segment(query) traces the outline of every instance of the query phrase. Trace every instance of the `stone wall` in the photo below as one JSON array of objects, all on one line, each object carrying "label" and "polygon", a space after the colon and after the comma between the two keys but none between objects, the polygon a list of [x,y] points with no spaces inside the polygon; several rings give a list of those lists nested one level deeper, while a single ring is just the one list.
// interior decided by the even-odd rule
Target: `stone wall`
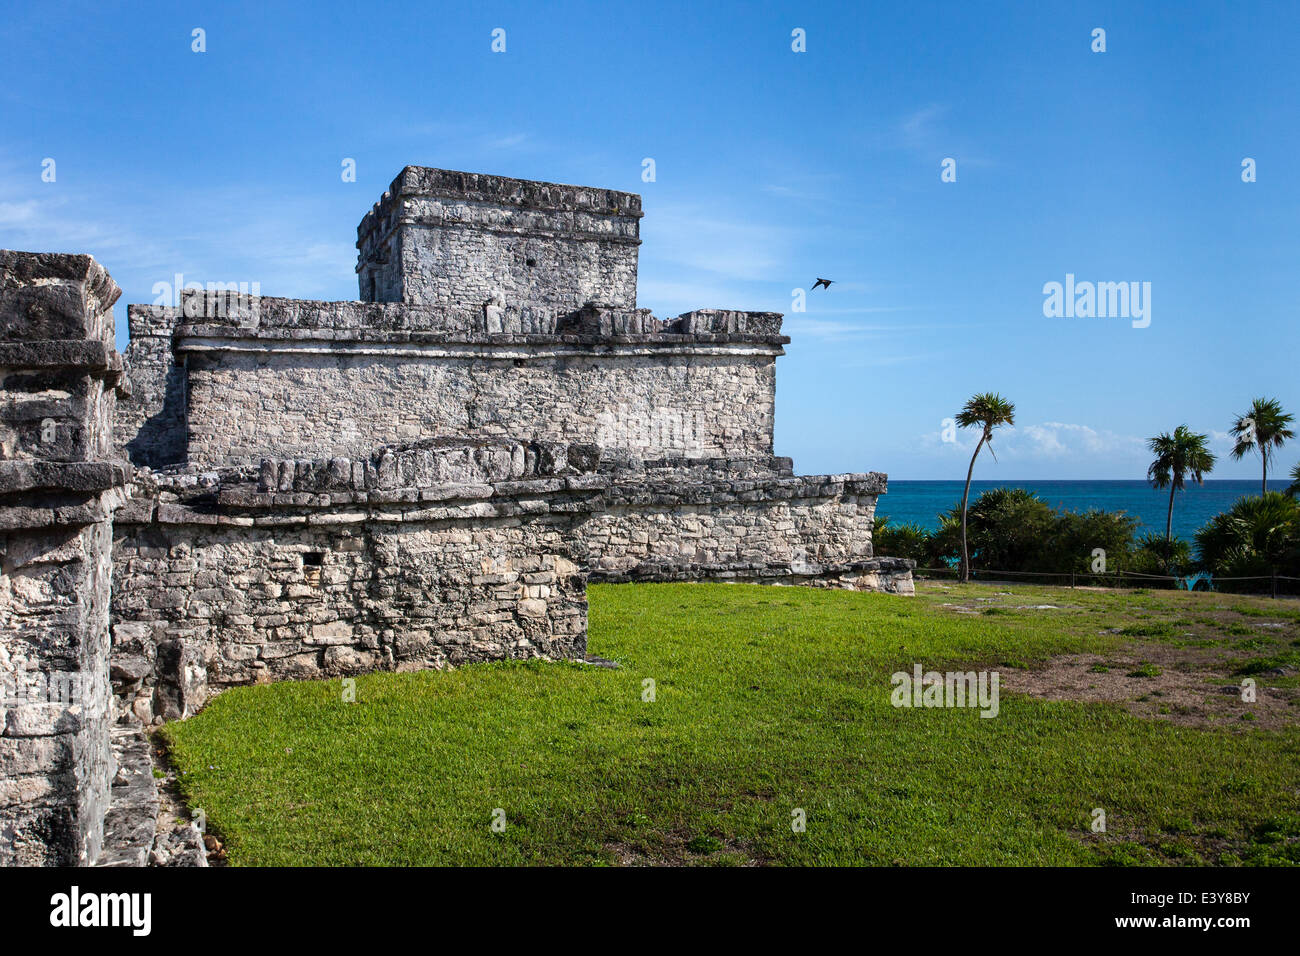
[{"label": "stone wall", "polygon": [[635,308],[641,200],[637,194],[419,167],[406,167],[358,227],[358,272],[361,300],[369,302],[398,302],[410,305],[456,305],[480,307],[497,294],[502,304],[523,302],[572,310],[591,302],[622,308]]},{"label": "stone wall", "polygon": [[886,489],[883,474],[793,477],[787,459],[738,459],[703,462],[612,460],[594,445],[453,439],[382,448],[367,459],[264,459],[253,469],[154,477],[150,486],[141,485],[116,520],[113,666],[118,691],[142,720],[185,718],[218,689],[237,684],[443,666],[508,657],[582,658],[585,651],[585,570],[606,581],[715,579],[807,584],[910,593],[910,564],[871,556],[870,529],[877,495]]},{"label": "stone wall", "polygon": [[773,414],[773,368],[770,356],[763,364],[716,355],[698,356],[687,364],[669,356],[580,354],[492,356],[492,350],[479,348],[455,355],[267,354],[192,355],[190,359],[189,461],[201,466],[250,464],[265,456],[359,456],[381,444],[407,442],[440,435],[517,436],[545,440],[634,447],[644,453],[711,456],[730,453],[762,454],[771,450]]},{"label": "stone wall", "polygon": [[365,460],[263,461],[256,474],[165,478],[137,493],[115,522],[114,668],[117,689],[140,718],[176,719],[191,715],[212,694],[229,685],[397,670],[436,668],[473,661],[537,657],[582,659],[586,640],[585,575],[571,559],[570,530],[582,514],[600,502],[574,463],[596,460],[566,446],[527,446],[516,443],[450,441],[382,451]]},{"label": "stone wall", "polygon": [[776,575],[818,576],[835,567],[872,558],[872,527],[877,497],[886,490],[886,477],[880,473],[793,477],[783,459],[774,467],[763,461],[717,461],[704,466],[661,462],[646,470],[619,470],[606,495],[606,508],[587,517],[575,531],[575,553],[597,579],[608,580],[730,579]]},{"label": "stone wall", "polygon": [[129,305],[127,315],[130,339],[125,353],[130,394],[117,403],[113,433],[116,456],[140,467],[159,468],[184,462],[186,457],[186,418],[185,369],[173,349],[173,333],[181,315],[177,309],[147,305]]},{"label": "stone wall", "polygon": [[111,711],[108,681],[112,510],[121,503],[126,467],[98,460],[111,448],[111,422],[122,361],[113,350],[112,305],[120,293],[105,271],[89,257],[0,251],[0,455],[0,865],[69,865],[94,863],[99,854],[114,767],[109,738]]},{"label": "stone wall", "polygon": [[114,768],[109,748],[110,696],[108,683],[110,562],[111,544],[107,521],[77,529],[9,529],[2,538],[7,567],[0,577],[0,629],[4,634],[0,665],[0,711],[5,719],[0,741],[0,865],[73,865],[94,863],[102,843],[102,827]]},{"label": "stone wall", "polygon": [[[487,333],[482,312],[372,304],[186,295],[174,323],[174,348],[187,368],[184,390],[188,462],[202,468],[251,464],[266,456],[363,456],[380,445],[446,435],[501,436],[629,448],[646,457],[771,455],[775,394],[775,361],[785,342],[778,315],[708,310],[661,321],[641,311],[586,309],[565,315],[507,312],[500,322],[516,326],[526,318],[551,331]],[[174,422],[158,398],[169,367],[157,362],[150,372],[132,372],[142,393],[149,388],[155,405],[135,413],[137,418]]]}]

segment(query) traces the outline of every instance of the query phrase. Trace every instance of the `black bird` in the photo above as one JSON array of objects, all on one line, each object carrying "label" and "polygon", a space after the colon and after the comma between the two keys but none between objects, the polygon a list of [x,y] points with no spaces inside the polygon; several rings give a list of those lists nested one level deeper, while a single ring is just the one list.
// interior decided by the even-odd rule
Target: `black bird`
[{"label": "black bird", "polygon": [[830,280],[818,277],[812,289],[813,290],[819,287],[823,286],[829,290],[829,288],[834,280]]}]

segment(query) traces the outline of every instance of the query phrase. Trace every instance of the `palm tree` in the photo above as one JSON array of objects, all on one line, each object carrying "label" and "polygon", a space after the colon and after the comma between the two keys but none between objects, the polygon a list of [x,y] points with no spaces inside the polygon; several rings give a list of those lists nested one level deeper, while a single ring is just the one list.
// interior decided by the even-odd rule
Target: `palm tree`
[{"label": "palm tree", "polygon": [[1253,401],[1249,412],[1237,418],[1229,432],[1235,436],[1235,443],[1231,453],[1234,459],[1240,459],[1253,449],[1261,455],[1263,473],[1262,494],[1267,493],[1267,474],[1269,458],[1285,441],[1295,437],[1295,433],[1288,427],[1294,420],[1294,416],[1284,412],[1277,400],[1258,398]]},{"label": "palm tree", "polygon": [[1290,478],[1292,479],[1292,483],[1284,493],[1293,498],[1300,497],[1300,463],[1296,464],[1290,473]]},{"label": "palm tree", "polygon": [[970,572],[967,539],[967,511],[969,491],[976,459],[984,444],[992,441],[994,428],[1003,424],[1014,425],[1015,406],[996,393],[980,393],[968,400],[956,417],[956,424],[962,428],[982,426],[982,433],[969,466],[962,499],[961,532],[962,545],[961,566],[961,579],[963,583],[968,581]]},{"label": "palm tree", "polygon": [[1170,488],[1166,527],[1166,542],[1171,539],[1172,514],[1175,492],[1184,489],[1186,477],[1190,476],[1198,485],[1203,484],[1203,475],[1213,470],[1217,458],[1207,449],[1208,436],[1191,432],[1186,425],[1179,425],[1172,434],[1162,433],[1148,441],[1149,448],[1155,459],[1148,468],[1147,477],[1156,489]]}]

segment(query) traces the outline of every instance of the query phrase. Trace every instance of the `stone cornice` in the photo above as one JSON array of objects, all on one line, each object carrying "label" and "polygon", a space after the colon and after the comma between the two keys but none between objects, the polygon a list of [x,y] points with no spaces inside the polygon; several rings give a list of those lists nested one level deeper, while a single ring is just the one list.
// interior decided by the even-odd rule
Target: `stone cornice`
[{"label": "stone cornice", "polygon": [[[359,249],[376,230],[385,235],[397,224],[392,214],[402,206],[405,198],[423,197],[455,203],[512,207],[550,214],[581,214],[589,216],[636,220],[643,217],[639,194],[595,187],[578,186],[408,165],[399,173],[383,196],[363,218],[358,227],[358,245]],[[616,241],[628,241],[617,236],[596,233],[582,238]]]},{"label": "stone cornice", "polygon": [[653,335],[600,337],[590,336],[494,335],[423,333],[386,333],[381,336],[334,337],[298,336],[219,337],[190,335],[182,328],[173,343],[177,353],[251,353],[258,354],[379,355],[397,358],[453,358],[531,361],[594,356],[617,358],[654,355],[731,356],[756,355],[781,356],[790,339],[784,336],[700,335],[690,337]]}]

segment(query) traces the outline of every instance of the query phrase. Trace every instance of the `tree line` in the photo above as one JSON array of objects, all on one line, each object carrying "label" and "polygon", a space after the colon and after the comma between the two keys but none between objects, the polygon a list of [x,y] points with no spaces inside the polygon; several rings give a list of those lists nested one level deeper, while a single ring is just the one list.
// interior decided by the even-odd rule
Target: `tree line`
[{"label": "tree line", "polygon": [[955,567],[961,581],[968,581],[973,567],[1008,572],[1182,575],[1203,571],[1224,578],[1300,577],[1300,463],[1291,468],[1291,485],[1282,493],[1267,490],[1268,472],[1283,444],[1295,438],[1294,419],[1275,399],[1258,398],[1231,425],[1234,460],[1256,453],[1261,461],[1261,494],[1243,497],[1195,533],[1193,545],[1171,536],[1175,495],[1191,481],[1201,485],[1217,463],[1207,435],[1194,432],[1184,424],[1147,441],[1153,459],[1145,476],[1155,489],[1169,489],[1165,532],[1137,534],[1138,520],[1123,513],[1093,509],[1083,512],[1059,512],[1025,488],[994,488],[970,502],[970,487],[977,459],[985,446],[991,450],[996,429],[1015,423],[1015,405],[997,393],[979,393],[967,401],[955,419],[960,428],[980,428],[960,502],[940,516],[940,527],[932,532],[916,524],[891,525],[884,515],[876,518],[875,553],[915,559],[920,567]]}]

